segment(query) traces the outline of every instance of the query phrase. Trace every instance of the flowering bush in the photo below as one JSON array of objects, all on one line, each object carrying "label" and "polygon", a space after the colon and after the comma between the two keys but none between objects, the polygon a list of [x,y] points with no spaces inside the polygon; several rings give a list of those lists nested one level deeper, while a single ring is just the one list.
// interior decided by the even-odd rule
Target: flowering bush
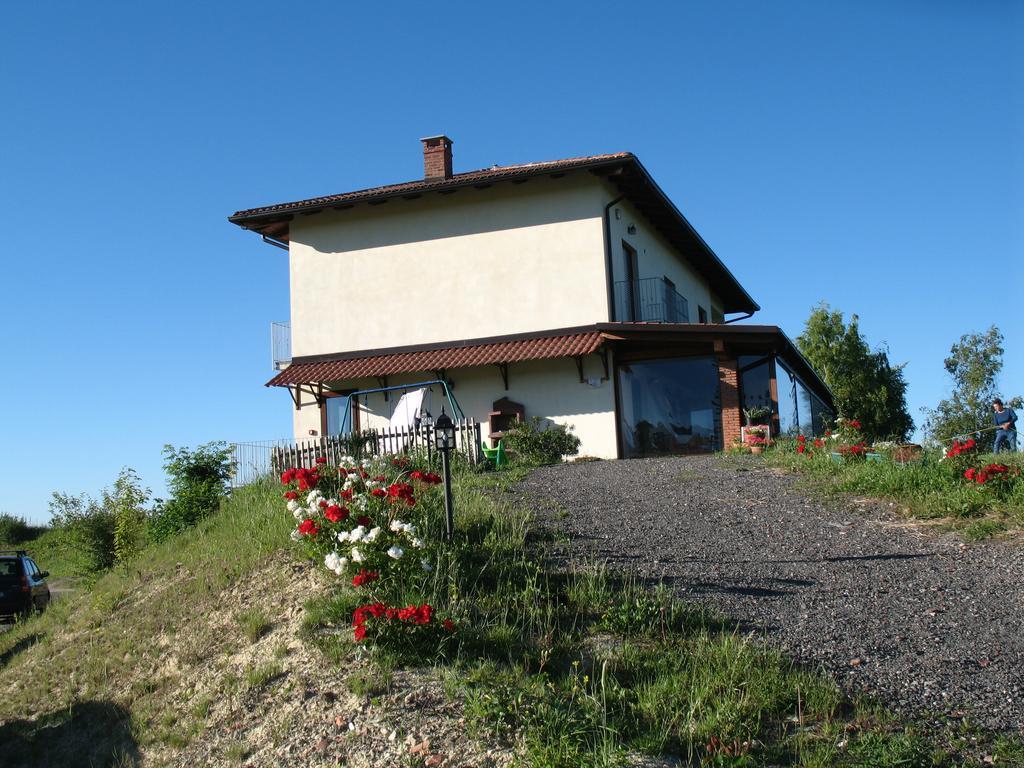
[{"label": "flowering bush", "polygon": [[354,638],[358,643],[373,639],[381,640],[398,629],[404,639],[409,639],[410,633],[421,638],[437,637],[439,629],[451,634],[456,628],[449,618],[437,623],[433,607],[429,604],[413,605],[403,608],[389,607],[383,601],[359,606],[353,613]]},{"label": "flowering bush", "polygon": [[800,435],[797,437],[796,452],[801,455],[808,457],[812,456],[816,450],[818,450],[824,447],[824,441],[820,438],[815,438],[812,443],[813,448],[807,445],[807,439],[805,435]]},{"label": "flowering bush", "polygon": [[413,468],[410,457],[400,457],[385,461],[359,461],[346,457],[338,467],[329,466],[325,460],[317,459],[317,467],[288,469],[281,476],[287,508],[297,523],[291,539],[305,543],[310,554],[322,559],[325,566],[339,576],[350,576],[354,587],[366,587],[381,580],[389,580],[414,570],[424,571],[432,568],[425,541],[419,535],[418,495],[441,482],[440,476],[431,472]]},{"label": "flowering bush", "polygon": [[998,497],[1006,497],[1012,490],[1013,486],[1021,474],[1020,468],[997,463],[991,463],[982,467],[970,467],[963,472],[964,479],[979,486],[984,486]]},{"label": "flowering bush", "polygon": [[865,441],[861,441],[851,445],[842,445],[838,447],[838,451],[843,457],[854,458],[865,458],[868,451]]}]

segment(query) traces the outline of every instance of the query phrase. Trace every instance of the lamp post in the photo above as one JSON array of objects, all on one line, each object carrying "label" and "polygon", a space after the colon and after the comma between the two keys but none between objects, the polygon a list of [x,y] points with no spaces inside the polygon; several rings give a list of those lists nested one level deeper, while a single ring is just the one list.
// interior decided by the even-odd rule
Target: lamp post
[{"label": "lamp post", "polygon": [[445,496],[446,530],[448,542],[452,542],[454,535],[453,505],[452,498],[450,465],[449,456],[451,451],[455,446],[455,425],[442,407],[441,415],[434,421],[434,434],[435,446],[441,454]]}]

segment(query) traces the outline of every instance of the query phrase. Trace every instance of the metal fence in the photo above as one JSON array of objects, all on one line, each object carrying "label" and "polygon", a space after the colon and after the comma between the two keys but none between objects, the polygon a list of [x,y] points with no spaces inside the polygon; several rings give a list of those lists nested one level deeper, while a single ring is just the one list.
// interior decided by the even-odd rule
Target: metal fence
[{"label": "metal fence", "polygon": [[[425,452],[429,463],[436,453],[432,426],[376,429],[297,441],[288,439],[231,443],[233,467],[232,487],[240,487],[270,474],[276,474],[287,468],[298,467],[314,468],[317,458],[324,458],[331,464],[338,464],[343,457],[361,458],[419,451]],[[474,419],[463,419],[456,422],[456,450],[472,463],[481,462],[481,425]]]},{"label": "metal fence", "polygon": [[616,321],[633,322],[689,323],[688,303],[685,297],[678,293],[670,282],[663,278],[646,278],[629,281],[619,281],[614,284],[615,316]]},{"label": "metal fence", "polygon": [[271,329],[272,364],[274,370],[281,370],[289,365],[292,359],[291,344],[291,335],[290,322],[271,322]]}]

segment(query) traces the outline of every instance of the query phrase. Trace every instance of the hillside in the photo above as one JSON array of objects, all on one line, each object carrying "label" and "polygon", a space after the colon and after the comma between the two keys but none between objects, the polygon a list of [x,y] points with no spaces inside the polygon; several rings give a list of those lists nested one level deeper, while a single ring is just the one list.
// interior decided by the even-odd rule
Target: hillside
[{"label": "hillside", "polygon": [[[459,530],[447,570],[421,585],[393,595],[392,605],[431,601],[456,619],[457,633],[441,656],[421,658],[353,642],[351,616],[360,599],[354,590],[288,542],[295,523],[282,507],[281,486],[274,481],[244,489],[195,530],[145,550],[129,570],[108,573],[87,589],[0,636],[0,735],[5,766],[30,765],[210,765],[488,766],[697,765],[972,765],[971,749],[928,741],[911,723],[899,721],[871,702],[846,700],[833,683],[748,640],[727,623],[636,582],[618,580],[598,566],[570,562],[557,567],[543,559],[552,535],[536,529],[508,491],[523,474],[464,475],[457,478]],[[438,500],[425,494],[421,503],[434,515]]]}]

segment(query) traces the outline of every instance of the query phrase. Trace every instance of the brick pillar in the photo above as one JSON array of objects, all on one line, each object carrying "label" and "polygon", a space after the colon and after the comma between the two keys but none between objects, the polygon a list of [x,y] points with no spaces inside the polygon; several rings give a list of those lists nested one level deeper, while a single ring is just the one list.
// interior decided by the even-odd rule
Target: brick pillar
[{"label": "brick pillar", "polygon": [[742,425],[737,372],[737,361],[731,358],[719,357],[718,362],[723,442],[723,448],[727,448],[736,440],[740,438]]}]

